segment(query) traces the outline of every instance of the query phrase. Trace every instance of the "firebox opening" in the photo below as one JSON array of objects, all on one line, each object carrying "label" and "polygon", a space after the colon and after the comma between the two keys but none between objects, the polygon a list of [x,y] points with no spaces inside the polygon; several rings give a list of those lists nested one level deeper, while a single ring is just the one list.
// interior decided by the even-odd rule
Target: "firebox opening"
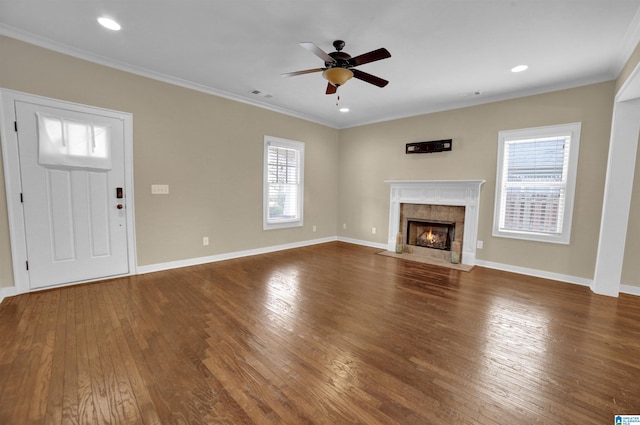
[{"label": "firebox opening", "polygon": [[407,244],[417,246],[448,251],[451,251],[451,241],[454,240],[455,223],[448,222],[428,221],[409,219],[407,229]]}]

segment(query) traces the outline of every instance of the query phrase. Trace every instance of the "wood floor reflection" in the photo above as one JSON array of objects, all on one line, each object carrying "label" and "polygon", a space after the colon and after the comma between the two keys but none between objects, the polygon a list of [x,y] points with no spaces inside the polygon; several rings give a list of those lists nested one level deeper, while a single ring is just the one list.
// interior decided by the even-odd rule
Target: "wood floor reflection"
[{"label": "wood floor reflection", "polygon": [[588,288],[477,267],[469,273],[377,255],[378,250],[334,241],[326,244],[227,261],[22,295],[5,299],[0,307],[0,424],[536,424],[610,424],[616,414],[640,414],[640,298],[626,295],[613,299],[593,294]]}]

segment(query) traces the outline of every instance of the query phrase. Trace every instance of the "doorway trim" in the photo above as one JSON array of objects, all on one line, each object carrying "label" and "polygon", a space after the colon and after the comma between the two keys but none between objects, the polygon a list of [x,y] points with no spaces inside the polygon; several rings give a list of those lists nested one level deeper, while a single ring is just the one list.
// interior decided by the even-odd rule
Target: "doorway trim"
[{"label": "doorway trim", "polygon": [[604,195],[597,254],[591,290],[598,294],[617,297],[620,293],[628,224],[633,187],[634,174],[637,167],[636,160],[640,130],[640,65],[637,65],[615,96]]},{"label": "doorway trim", "polygon": [[[129,113],[39,96],[7,89],[0,88],[0,133],[5,181],[6,197],[15,294],[31,291],[28,271],[26,270],[27,252],[25,226],[22,204],[20,198],[22,193],[17,132],[15,128],[15,102],[19,101],[35,103],[55,107],[68,107],[76,109],[88,109],[122,119],[124,126],[124,164],[125,192],[127,199],[126,215],[127,223],[127,243],[129,272],[123,276],[137,274],[135,232],[134,194],[133,175],[133,115]],[[72,284],[83,283],[88,281],[72,282]]]}]

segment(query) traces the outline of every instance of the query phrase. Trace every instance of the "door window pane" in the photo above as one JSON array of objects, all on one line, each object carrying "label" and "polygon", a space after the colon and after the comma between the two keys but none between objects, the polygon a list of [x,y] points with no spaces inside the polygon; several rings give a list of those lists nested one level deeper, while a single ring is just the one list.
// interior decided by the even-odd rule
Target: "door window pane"
[{"label": "door window pane", "polygon": [[105,170],[111,170],[110,143],[110,127],[89,122],[73,121],[50,115],[38,113],[38,144],[39,150],[38,162],[43,165]]}]

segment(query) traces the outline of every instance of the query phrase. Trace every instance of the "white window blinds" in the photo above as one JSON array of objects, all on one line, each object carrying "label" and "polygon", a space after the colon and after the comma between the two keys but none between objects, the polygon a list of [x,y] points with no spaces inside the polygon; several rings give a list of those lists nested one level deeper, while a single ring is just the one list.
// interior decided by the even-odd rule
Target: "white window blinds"
[{"label": "white window blinds", "polygon": [[268,146],[268,172],[269,194],[269,217],[270,221],[279,220],[297,219],[298,215],[298,205],[297,192],[299,181],[299,154],[297,150],[293,149],[275,146]]},{"label": "white window blinds", "polygon": [[501,132],[496,193],[496,214],[494,225],[494,235],[568,243],[568,228],[566,220],[570,222],[577,165],[571,163],[577,161],[577,154],[572,156],[572,151],[577,151],[579,124],[576,130],[568,131],[562,126],[558,126],[507,132]]},{"label": "white window blinds", "polygon": [[565,136],[539,139],[506,141],[503,167],[506,171],[503,181],[503,198],[500,227],[501,230],[522,230],[527,231],[559,234],[562,230],[562,219],[564,214],[566,178],[569,160],[570,138]]}]

